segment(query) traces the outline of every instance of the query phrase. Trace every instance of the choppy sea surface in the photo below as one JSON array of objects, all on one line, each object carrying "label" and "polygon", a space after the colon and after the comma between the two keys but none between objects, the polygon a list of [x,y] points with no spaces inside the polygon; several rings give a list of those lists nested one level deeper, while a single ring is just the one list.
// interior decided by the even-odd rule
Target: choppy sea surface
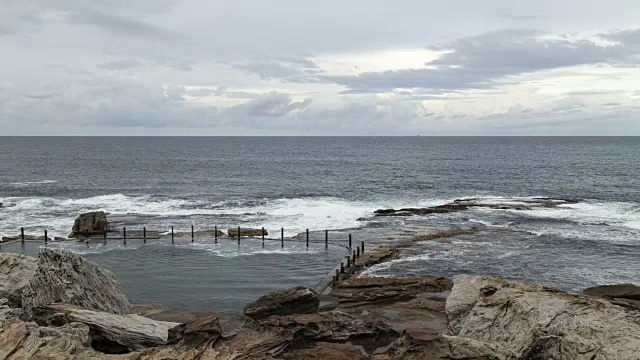
[{"label": "choppy sea surface", "polygon": [[[192,225],[198,230],[234,227],[265,227],[276,238],[283,227],[288,238],[307,230],[330,230],[341,240],[351,231],[356,238],[374,242],[392,241],[393,233],[424,232],[426,228],[472,228],[476,232],[450,238],[415,242],[407,249],[409,257],[368,269],[367,276],[453,275],[460,273],[492,273],[569,290],[605,283],[636,282],[640,274],[640,138],[634,137],[259,137],[218,138],[144,137],[1,137],[0,148],[0,235],[17,235],[21,226],[37,236],[46,228],[52,236],[67,236],[78,213],[104,209],[114,227],[146,228],[167,232],[170,226],[187,231]],[[319,246],[281,248],[276,241],[263,249],[259,243],[214,244],[209,237],[173,246],[165,243],[92,246],[77,243],[51,244],[84,253],[88,258],[113,269],[134,302],[153,303],[185,309],[236,312],[247,302],[266,291],[299,284],[313,286],[344,254],[344,249]],[[373,218],[373,211],[382,208],[419,207],[443,204],[461,198],[478,198],[487,203],[518,202],[536,197],[569,198],[578,202],[557,207],[524,211],[476,208],[464,212],[404,218]],[[35,253],[40,245],[3,245],[2,250]]]}]

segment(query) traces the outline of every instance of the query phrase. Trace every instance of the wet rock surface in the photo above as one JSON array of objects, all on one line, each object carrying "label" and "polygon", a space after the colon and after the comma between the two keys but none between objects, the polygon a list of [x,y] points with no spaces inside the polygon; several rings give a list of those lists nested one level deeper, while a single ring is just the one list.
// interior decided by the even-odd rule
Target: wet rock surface
[{"label": "wet rock surface", "polygon": [[578,202],[571,199],[544,198],[524,199],[517,202],[508,202],[488,203],[483,201],[483,199],[475,199],[461,199],[442,205],[432,207],[420,208],[384,209],[379,209],[374,212],[374,216],[423,216],[437,214],[443,214],[468,210],[474,208],[482,208],[506,210],[530,210],[542,208],[553,208],[565,204],[572,204]]},{"label": "wet rock surface", "polygon": [[84,259],[77,254],[57,249],[43,249],[40,253],[35,273],[23,290],[22,295],[22,305],[27,320],[33,315],[33,311],[36,307],[56,303],[66,303],[122,315],[130,312],[131,308],[124,291],[112,272]]},{"label": "wet rock surface", "polygon": [[69,238],[86,237],[94,235],[102,235],[106,230],[108,223],[105,212],[101,211],[94,212],[84,213],[78,216],[75,221],[71,232],[68,236]]},{"label": "wet rock surface", "polygon": [[593,287],[583,290],[584,294],[598,297],[602,297],[610,299],[615,299],[615,298],[636,300],[640,300],[640,286],[632,284],[618,284],[614,285],[606,285]]},{"label": "wet rock surface", "polygon": [[280,290],[264,295],[255,302],[246,306],[244,310],[244,314],[249,317],[257,320],[267,318],[273,315],[308,314],[318,312],[319,306],[319,296],[314,290],[303,287],[296,287],[296,288]]},{"label": "wet rock surface", "polygon": [[262,229],[244,228],[240,228],[239,231],[239,235],[238,234],[238,228],[229,228],[227,231],[228,236],[231,237],[238,237],[236,236],[247,237],[259,237],[263,235],[268,235],[267,231]]}]

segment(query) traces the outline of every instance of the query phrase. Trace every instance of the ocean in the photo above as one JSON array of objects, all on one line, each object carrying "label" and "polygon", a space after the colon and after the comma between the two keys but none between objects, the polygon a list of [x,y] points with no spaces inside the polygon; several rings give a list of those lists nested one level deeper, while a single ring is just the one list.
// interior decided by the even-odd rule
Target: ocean
[{"label": "ocean", "polygon": [[[265,227],[276,239],[282,227],[289,239],[309,229],[320,239],[318,231],[331,230],[332,241],[344,241],[349,232],[358,240],[382,243],[436,229],[471,229],[475,232],[449,238],[413,242],[404,258],[368,269],[365,276],[449,276],[461,273],[493,273],[517,280],[541,283],[569,291],[606,283],[635,282],[640,274],[640,137],[1,137],[0,148],[0,236],[17,235],[21,226],[37,236],[46,228],[51,236],[67,236],[78,213],[104,209],[114,227],[147,228],[167,232],[170,226],[187,231],[192,225],[198,230],[235,227]],[[300,284],[312,286],[344,256],[344,249],[293,245],[282,250],[276,241],[264,248],[252,243],[236,248],[202,239],[195,243],[115,246],[88,248],[79,243],[47,245],[66,247],[114,270],[135,302],[157,303],[178,308],[228,312],[239,311],[244,304],[267,290]],[[513,210],[482,207],[455,213],[424,216],[381,218],[372,216],[376,209],[434,206],[465,198],[476,198],[487,204],[524,201],[538,197],[571,199],[576,201],[556,208]],[[2,250],[36,254],[39,246],[24,248],[2,244]],[[172,274],[157,275],[164,267],[174,269]],[[225,295],[227,302],[216,301],[216,293]],[[183,288],[169,287],[179,281]],[[195,289],[186,296],[185,289]],[[308,271],[299,270],[305,263]]]}]

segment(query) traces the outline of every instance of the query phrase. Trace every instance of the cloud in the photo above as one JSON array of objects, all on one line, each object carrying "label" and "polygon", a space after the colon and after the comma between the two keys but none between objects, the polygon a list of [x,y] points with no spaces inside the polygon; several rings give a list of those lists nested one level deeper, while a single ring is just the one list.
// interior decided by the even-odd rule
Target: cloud
[{"label": "cloud", "polygon": [[259,96],[245,104],[239,105],[227,111],[232,114],[242,113],[252,117],[279,117],[287,115],[297,111],[305,110],[311,104],[311,99],[306,99],[299,101],[295,101],[287,94],[283,94],[276,92],[269,92],[269,93]]},{"label": "cloud", "polygon": [[251,74],[255,74],[266,80],[277,79],[284,81],[298,83],[309,83],[320,82],[319,76],[323,71],[311,60],[305,57],[292,57],[261,60],[254,60],[228,63],[230,66],[238,70]]},{"label": "cloud", "polygon": [[399,88],[416,88],[429,89],[435,93],[440,93],[444,90],[448,91],[492,88],[502,83],[499,81],[507,77],[549,69],[599,63],[621,64],[631,61],[637,61],[637,51],[625,45],[634,36],[617,34],[625,44],[601,45],[591,40],[574,40],[544,37],[540,32],[528,30],[501,30],[477,36],[462,38],[448,43],[429,47],[435,51],[452,50],[440,58],[429,63],[430,68],[379,72],[368,72],[353,76],[327,76],[326,79],[348,87],[350,93],[384,92]]}]

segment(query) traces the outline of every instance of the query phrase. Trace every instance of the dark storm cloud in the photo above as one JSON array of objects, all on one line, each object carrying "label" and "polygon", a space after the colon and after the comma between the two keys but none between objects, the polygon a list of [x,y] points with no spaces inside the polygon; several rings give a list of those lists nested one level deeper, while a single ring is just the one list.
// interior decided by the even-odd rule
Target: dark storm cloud
[{"label": "dark storm cloud", "polygon": [[438,51],[452,51],[427,65],[435,68],[363,73],[355,76],[346,76],[324,77],[329,80],[348,87],[351,93],[382,92],[398,88],[424,88],[436,91],[490,88],[498,84],[498,80],[511,76],[543,70],[574,66],[578,65],[603,63],[622,64],[628,61],[637,61],[637,50],[629,47],[625,44],[635,38],[635,33],[627,34],[619,33],[611,35],[626,43],[603,46],[589,40],[578,40],[574,41],[560,38],[543,38],[543,33],[527,30],[501,30],[478,36],[462,38],[446,44],[431,46],[430,49]]}]

